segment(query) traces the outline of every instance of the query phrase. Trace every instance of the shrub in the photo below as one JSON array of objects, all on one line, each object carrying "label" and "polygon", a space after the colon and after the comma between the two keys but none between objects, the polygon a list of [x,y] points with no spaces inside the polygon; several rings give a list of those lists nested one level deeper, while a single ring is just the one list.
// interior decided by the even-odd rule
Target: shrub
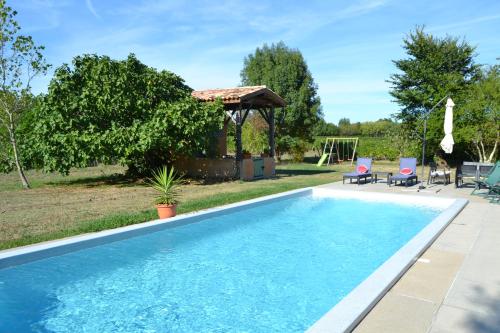
[{"label": "shrub", "polygon": [[266,149],[267,151],[269,146],[268,139],[268,126],[264,119],[259,115],[253,115],[248,117],[242,128],[242,144],[244,149],[254,154],[258,154],[263,153]]},{"label": "shrub", "polygon": [[298,163],[303,162],[305,154],[308,150],[309,146],[307,142],[301,139],[295,138],[293,138],[290,143],[290,146],[289,151],[293,162]]}]

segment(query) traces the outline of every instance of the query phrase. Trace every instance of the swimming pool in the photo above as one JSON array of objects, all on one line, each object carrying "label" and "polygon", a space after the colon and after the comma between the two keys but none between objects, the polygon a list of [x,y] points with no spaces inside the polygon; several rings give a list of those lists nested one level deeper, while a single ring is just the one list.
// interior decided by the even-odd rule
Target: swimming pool
[{"label": "swimming pool", "polygon": [[346,310],[345,301],[385,265],[440,218],[451,206],[459,204],[453,200],[427,200],[420,198],[362,194],[355,192],[306,189],[186,216],[180,216],[166,223],[153,222],[143,226],[136,226],[25,249],[4,252],[0,258],[0,325],[0,332],[162,332],[302,332],[314,325],[328,324],[328,317],[335,318],[335,309]]}]

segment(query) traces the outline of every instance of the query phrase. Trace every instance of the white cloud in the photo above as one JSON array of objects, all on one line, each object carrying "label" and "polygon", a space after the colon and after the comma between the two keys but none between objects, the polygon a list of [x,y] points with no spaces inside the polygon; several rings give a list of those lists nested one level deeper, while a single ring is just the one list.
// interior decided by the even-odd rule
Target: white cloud
[{"label": "white cloud", "polygon": [[442,25],[430,26],[426,29],[427,32],[444,31],[448,31],[456,29],[464,28],[485,22],[494,21],[500,19],[500,13],[495,15],[489,15],[477,17],[473,18],[469,20],[462,20],[454,23],[446,24]]},{"label": "white cloud", "polygon": [[96,11],[93,5],[92,0],[85,0],[86,5],[87,9],[91,12],[93,16],[99,19],[100,19],[100,17]]},{"label": "white cloud", "polygon": [[241,24],[248,24],[249,28],[257,32],[269,34],[274,36],[274,40],[295,41],[305,39],[318,30],[334,23],[364,15],[386,5],[389,1],[381,0],[365,0],[356,2],[338,10],[335,10],[330,7],[309,9],[301,7],[298,8],[288,7],[279,8],[280,12],[277,16],[276,11],[268,11],[264,13],[258,13],[253,15]]}]

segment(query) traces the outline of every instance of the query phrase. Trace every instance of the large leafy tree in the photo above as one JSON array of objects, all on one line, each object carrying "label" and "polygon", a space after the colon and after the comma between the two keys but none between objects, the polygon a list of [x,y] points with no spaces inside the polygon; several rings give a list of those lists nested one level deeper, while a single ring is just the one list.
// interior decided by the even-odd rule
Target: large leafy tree
[{"label": "large leafy tree", "polygon": [[[452,97],[458,109],[463,105],[463,101],[468,90],[479,78],[480,66],[474,63],[475,49],[463,40],[451,37],[439,38],[424,32],[423,28],[419,27],[414,31],[409,33],[403,41],[403,47],[407,54],[407,58],[393,61],[399,72],[391,75],[388,81],[392,86],[390,93],[401,107],[401,111],[395,116],[403,121],[403,128],[414,129],[420,122],[422,114],[427,112],[440,100],[447,95]],[[429,118],[428,134],[429,146],[433,149],[437,149],[439,142],[443,135],[442,124],[445,112],[433,112]]]},{"label": "large leafy tree", "polygon": [[500,66],[492,66],[483,70],[480,80],[471,87],[466,96],[464,106],[457,112],[456,119],[457,127],[455,138],[456,142],[463,145],[467,153],[475,157],[481,162],[491,162],[496,160],[500,138]]},{"label": "large leafy tree", "polygon": [[16,168],[24,188],[29,188],[29,183],[24,171],[20,143],[24,138],[24,132],[20,130],[19,125],[32,106],[34,99],[31,93],[31,83],[34,77],[45,74],[48,67],[42,54],[43,46],[36,46],[31,36],[20,35],[20,27],[15,18],[17,12],[7,5],[4,0],[0,0],[0,170],[6,172]]},{"label": "large leafy tree", "polygon": [[220,128],[224,115],[221,102],[203,104],[191,97],[191,90],[180,77],[166,70],[158,71],[143,64],[133,55],[122,61],[113,60],[106,56],[86,55],[76,57],[73,61],[73,66],[63,65],[56,70],[43,102],[37,112],[38,121],[34,130],[31,151],[39,156],[46,171],[58,171],[66,175],[72,167],[83,167],[94,161],[107,162],[117,162],[128,166],[128,172],[132,174],[147,174],[160,165],[168,164],[181,154],[188,154],[203,149],[211,134]]},{"label": "large leafy tree", "polygon": [[320,99],[317,94],[317,86],[300,51],[286,46],[283,42],[270,45],[264,44],[261,48],[257,48],[254,53],[247,56],[244,60],[244,66],[240,74],[243,85],[265,85],[286,100],[287,104],[285,110],[278,109],[276,115],[277,125],[276,123],[277,147],[278,153],[286,147],[290,137],[305,139],[310,139],[312,135],[312,130],[315,124],[321,116]]}]

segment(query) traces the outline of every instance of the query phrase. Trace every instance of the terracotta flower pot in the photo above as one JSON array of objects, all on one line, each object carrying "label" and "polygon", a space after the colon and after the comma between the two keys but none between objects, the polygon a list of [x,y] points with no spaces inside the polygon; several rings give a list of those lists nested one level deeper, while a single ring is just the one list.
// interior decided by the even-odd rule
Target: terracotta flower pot
[{"label": "terracotta flower pot", "polygon": [[159,218],[161,219],[173,217],[176,215],[176,205],[158,204],[156,205],[157,209]]}]

